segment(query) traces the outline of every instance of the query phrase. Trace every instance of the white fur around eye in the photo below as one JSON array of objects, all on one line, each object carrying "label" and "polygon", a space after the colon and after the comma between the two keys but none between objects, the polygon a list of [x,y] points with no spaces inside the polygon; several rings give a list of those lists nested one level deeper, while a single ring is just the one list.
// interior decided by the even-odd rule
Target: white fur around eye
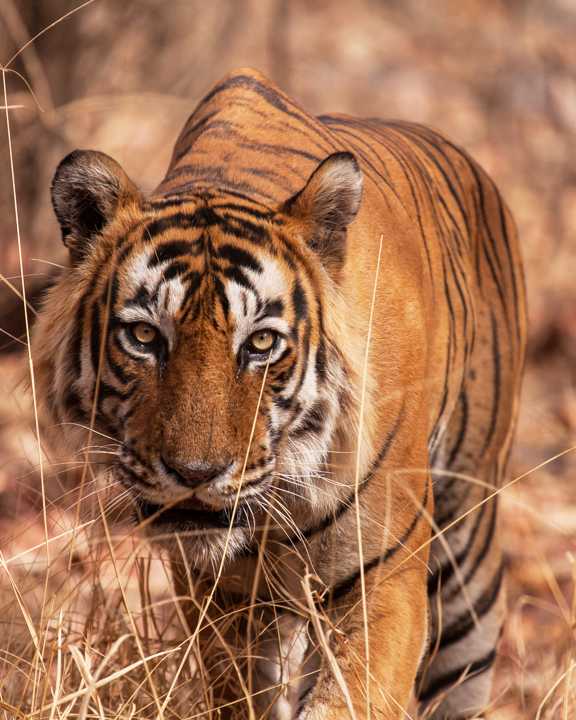
[{"label": "white fur around eye", "polygon": [[281,318],[274,317],[266,318],[259,318],[257,296],[261,303],[272,302],[286,297],[289,291],[289,285],[280,266],[274,259],[266,257],[259,257],[258,259],[263,269],[262,274],[246,267],[242,268],[243,273],[247,276],[255,289],[255,293],[232,280],[228,280],[226,284],[226,293],[234,323],[233,344],[233,351],[235,355],[253,332],[270,329],[282,334],[288,334],[290,329],[285,321]]}]

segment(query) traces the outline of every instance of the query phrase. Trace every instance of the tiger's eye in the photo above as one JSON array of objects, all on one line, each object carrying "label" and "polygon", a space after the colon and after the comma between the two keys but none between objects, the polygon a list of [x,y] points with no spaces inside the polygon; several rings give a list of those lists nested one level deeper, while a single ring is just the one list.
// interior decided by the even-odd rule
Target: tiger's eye
[{"label": "tiger's eye", "polygon": [[147,323],[139,322],[132,325],[131,330],[132,334],[136,340],[142,344],[147,345],[153,343],[157,339],[158,335],[157,329]]},{"label": "tiger's eye", "polygon": [[250,337],[248,343],[248,348],[251,352],[261,354],[270,351],[273,347],[276,339],[276,335],[274,332],[267,330],[264,330],[253,333]]}]

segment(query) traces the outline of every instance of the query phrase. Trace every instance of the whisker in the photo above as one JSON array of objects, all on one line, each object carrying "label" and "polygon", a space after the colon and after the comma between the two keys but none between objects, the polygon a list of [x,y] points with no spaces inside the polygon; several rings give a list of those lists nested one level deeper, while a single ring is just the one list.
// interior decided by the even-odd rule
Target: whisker
[{"label": "whisker", "polygon": [[70,422],[63,422],[58,425],[62,426],[66,426],[68,425],[78,427],[87,431],[90,433],[98,435],[121,445],[121,441],[116,438],[114,438],[99,431],[92,427],[87,426],[79,423],[68,421]]}]

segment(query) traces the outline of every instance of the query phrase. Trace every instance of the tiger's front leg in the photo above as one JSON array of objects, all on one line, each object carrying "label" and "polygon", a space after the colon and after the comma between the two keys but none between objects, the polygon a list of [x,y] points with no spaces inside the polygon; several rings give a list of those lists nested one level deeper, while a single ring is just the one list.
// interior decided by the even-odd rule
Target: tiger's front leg
[{"label": "tiger's front leg", "polygon": [[[418,667],[425,648],[427,635],[427,597],[425,579],[422,567],[407,564],[388,581],[367,587],[368,601],[370,699],[370,717],[386,720],[394,720],[405,717],[405,711],[409,704]],[[358,719],[369,717],[366,687],[367,670],[362,602],[360,594],[355,593],[339,609],[339,615],[350,614],[343,627],[345,633],[333,643],[333,651],[349,696],[349,704],[345,699],[342,686],[335,677],[326,662],[314,692],[298,720],[347,720],[352,717],[350,703]]]},{"label": "tiger's front leg", "polygon": [[[298,720],[342,720],[355,717],[359,720],[370,717],[385,720],[404,718],[412,697],[417,672],[427,644],[428,616],[427,575],[428,548],[430,539],[431,485],[428,477],[416,479],[414,483],[407,483],[407,476],[403,474],[404,486],[394,482],[391,519],[392,528],[385,543],[375,542],[376,527],[383,528],[381,520],[374,525],[376,519],[369,509],[382,492],[376,483],[362,497],[361,512],[363,517],[365,597],[364,605],[360,571],[342,578],[332,586],[329,622],[324,626],[331,628],[331,636],[326,636],[340,672],[334,673],[334,662],[329,663],[324,652],[320,677],[308,701],[298,716]],[[401,463],[401,467],[419,467],[413,459]],[[353,546],[353,541],[348,535],[347,545]],[[412,485],[409,493],[405,493],[408,484]],[[405,512],[411,506],[414,512]]]}]

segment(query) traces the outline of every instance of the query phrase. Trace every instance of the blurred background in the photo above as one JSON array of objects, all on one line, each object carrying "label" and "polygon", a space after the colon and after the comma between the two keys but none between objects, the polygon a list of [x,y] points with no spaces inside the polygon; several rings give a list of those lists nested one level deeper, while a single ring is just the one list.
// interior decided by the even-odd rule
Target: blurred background
[{"label": "blurred background", "polygon": [[[0,63],[8,66],[6,82],[26,289],[32,305],[55,267],[66,259],[49,203],[49,182],[59,160],[73,148],[95,148],[113,155],[144,190],[151,190],[161,180],[178,130],[203,94],[228,70],[245,64],[261,69],[311,113],[334,112],[407,119],[431,125],[468,150],[492,175],[516,217],[525,258],[530,315],[530,348],[517,440],[509,478],[520,478],[502,497],[502,523],[509,570],[510,617],[502,644],[492,718],[576,717],[576,629],[576,455],[569,452],[554,460],[576,442],[576,0],[333,0],[123,0],[97,0],[83,4],[69,0],[0,0]],[[25,346],[9,335],[22,339],[23,312],[7,127],[3,119],[0,147],[0,546],[5,556],[21,553],[42,540],[42,524],[33,413],[21,377],[26,368]],[[46,489],[52,507],[57,505],[63,489],[47,470]],[[13,58],[43,28],[50,28]]]}]

